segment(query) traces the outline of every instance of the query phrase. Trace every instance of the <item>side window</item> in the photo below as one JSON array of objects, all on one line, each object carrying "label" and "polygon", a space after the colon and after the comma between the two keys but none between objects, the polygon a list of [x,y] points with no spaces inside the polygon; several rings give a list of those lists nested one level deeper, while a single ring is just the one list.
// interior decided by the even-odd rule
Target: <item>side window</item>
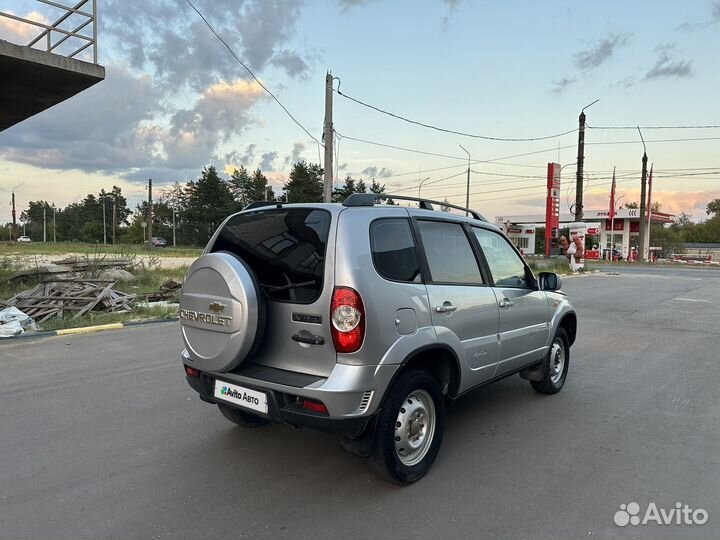
[{"label": "side window", "polygon": [[496,286],[529,288],[525,266],[518,254],[514,251],[506,239],[496,232],[485,229],[473,227],[474,233],[482,249],[495,282]]},{"label": "side window", "polygon": [[370,238],[373,261],[376,269],[381,276],[389,280],[419,283],[422,281],[417,252],[411,231],[409,219],[386,218],[373,221],[370,227]]},{"label": "side window", "polygon": [[433,282],[459,284],[482,284],[482,279],[478,265],[470,243],[461,225],[456,223],[420,220],[418,225]]}]

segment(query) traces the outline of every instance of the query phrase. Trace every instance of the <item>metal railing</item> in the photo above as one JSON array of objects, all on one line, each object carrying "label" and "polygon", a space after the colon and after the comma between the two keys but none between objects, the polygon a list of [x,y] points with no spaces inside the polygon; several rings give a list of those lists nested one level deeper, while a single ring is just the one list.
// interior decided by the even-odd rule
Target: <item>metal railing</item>
[{"label": "metal railing", "polygon": [[[69,58],[73,58],[90,47],[92,47],[92,53],[93,63],[97,64],[97,11],[96,0],[81,0],[75,5],[71,7],[49,0],[36,0],[64,12],[53,24],[48,24],[23,18],[10,13],[0,12],[0,16],[15,20],[25,24],[34,26],[43,29],[41,33],[26,45],[31,48],[40,43],[39,49],[60,54],[55,50],[64,43],[77,43],[77,40],[86,42],[68,54],[61,54]],[[83,21],[72,29],[63,29],[58,26],[72,18]],[[92,34],[81,33],[88,25],[92,25]],[[92,11],[90,12],[81,9],[91,3]]]}]

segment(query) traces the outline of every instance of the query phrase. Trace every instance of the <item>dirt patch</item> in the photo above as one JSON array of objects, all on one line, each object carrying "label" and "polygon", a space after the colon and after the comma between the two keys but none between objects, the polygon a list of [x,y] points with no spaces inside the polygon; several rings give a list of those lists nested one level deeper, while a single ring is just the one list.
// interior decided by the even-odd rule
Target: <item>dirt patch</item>
[{"label": "dirt patch", "polygon": [[[54,254],[50,255],[46,254],[40,255],[10,255],[13,261],[17,263],[21,269],[31,269],[37,266],[41,267],[52,264],[52,261],[59,260],[68,257],[76,257],[83,258],[88,255],[80,253],[68,253],[62,255]],[[158,261],[160,268],[171,269],[189,266],[197,257],[163,257],[153,258]],[[136,263],[143,263],[147,265],[150,260],[150,255],[139,254],[136,258]]]}]

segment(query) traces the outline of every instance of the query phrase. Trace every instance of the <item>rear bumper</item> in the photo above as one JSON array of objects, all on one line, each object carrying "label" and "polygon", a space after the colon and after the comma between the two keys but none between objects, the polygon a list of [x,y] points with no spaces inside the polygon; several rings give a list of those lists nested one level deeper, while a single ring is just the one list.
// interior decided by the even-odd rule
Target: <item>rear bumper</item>
[{"label": "rear bumper", "polygon": [[[221,403],[232,407],[236,405],[213,396],[214,380],[221,380],[266,393],[268,397],[268,415],[249,410],[247,412],[265,417],[272,421],[353,437],[361,433],[377,410],[384,394],[399,366],[351,366],[338,364],[328,378],[315,377],[269,369],[241,369],[236,372],[218,373],[201,371],[199,377],[186,377],[188,383],[204,401],[211,403]],[[303,409],[298,402],[298,397],[320,401],[327,407],[328,413],[324,414]],[[194,364],[183,350],[182,359],[184,365],[195,368]]]}]

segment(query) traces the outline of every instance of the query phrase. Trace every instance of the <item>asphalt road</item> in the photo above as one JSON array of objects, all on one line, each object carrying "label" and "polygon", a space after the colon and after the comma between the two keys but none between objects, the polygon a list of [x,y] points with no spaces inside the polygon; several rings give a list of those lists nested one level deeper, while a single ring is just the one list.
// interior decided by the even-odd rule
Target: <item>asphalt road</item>
[{"label": "asphalt road", "polygon": [[[426,479],[406,488],[390,485],[374,477],[362,459],[342,453],[335,437],[276,425],[250,431],[229,424],[214,407],[201,402],[186,385],[178,357],[180,340],[176,324],[165,324],[73,337],[56,337],[0,343],[0,538],[4,540],[39,539],[234,538],[309,539],[381,538],[436,539],[719,538],[720,534],[720,324],[720,273],[684,270],[657,273],[619,270],[620,275],[598,274],[567,279],[564,288],[575,302],[580,316],[579,339],[573,348],[568,383],[558,396],[540,396],[518,377],[509,378],[458,401],[449,412],[446,436],[438,459]],[[677,501],[709,513],[706,525],[614,525],[613,514],[630,502],[669,510]]]}]

